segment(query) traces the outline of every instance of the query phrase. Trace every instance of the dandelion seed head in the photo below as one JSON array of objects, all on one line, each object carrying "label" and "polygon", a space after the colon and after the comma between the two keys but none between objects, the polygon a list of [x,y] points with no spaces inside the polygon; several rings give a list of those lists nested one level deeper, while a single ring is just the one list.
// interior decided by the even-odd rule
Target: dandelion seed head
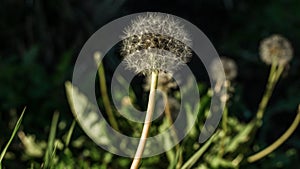
[{"label": "dandelion seed head", "polygon": [[284,37],[280,35],[276,34],[264,39],[263,39],[260,45],[260,56],[262,60],[263,61],[267,64],[271,65],[274,61],[275,62],[280,65],[284,65],[286,64],[292,59],[293,55],[293,50],[291,45],[289,41]]},{"label": "dandelion seed head", "polygon": [[[210,67],[212,74],[212,79],[216,81],[221,80],[222,80],[223,74],[223,70],[224,70],[225,76],[227,80],[233,80],[237,75],[237,67],[235,61],[229,58],[222,56],[224,57],[220,57],[220,61],[217,59],[213,60],[211,65]],[[222,69],[223,66],[224,69]],[[221,64],[223,65],[220,65]]]},{"label": "dandelion seed head", "polygon": [[190,48],[191,44],[191,39],[185,29],[183,25],[176,19],[169,15],[164,15],[157,13],[147,13],[146,15],[137,17],[137,19],[132,21],[131,25],[125,29],[123,37],[123,42],[120,54],[124,56],[124,60],[128,68],[133,70],[138,73],[142,73],[147,74],[154,70],[171,73],[190,60],[192,52]]}]

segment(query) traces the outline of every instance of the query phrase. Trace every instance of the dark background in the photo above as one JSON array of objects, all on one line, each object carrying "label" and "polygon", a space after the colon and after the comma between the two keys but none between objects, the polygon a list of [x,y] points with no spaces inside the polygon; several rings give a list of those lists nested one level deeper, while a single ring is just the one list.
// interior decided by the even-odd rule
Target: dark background
[{"label": "dark background", "polygon": [[[53,111],[59,111],[62,119],[69,125],[73,119],[65,94],[64,82],[71,79],[73,67],[78,54],[87,39],[103,25],[115,19],[128,14],[147,11],[168,13],[184,18],[199,27],[208,37],[214,45],[220,55],[228,56],[236,61],[239,69],[238,76],[235,82],[236,90],[233,100],[234,104],[231,109],[244,121],[249,121],[256,109],[264,90],[267,79],[269,67],[260,60],[258,49],[260,41],[264,38],[275,33],[279,33],[289,39],[294,49],[294,57],[276,88],[266,114],[264,127],[260,131],[256,141],[266,145],[275,140],[289,125],[294,117],[297,106],[300,102],[300,60],[299,56],[300,22],[300,0],[267,0],[263,1],[257,0],[248,1],[244,0],[174,0],[170,1],[164,0],[157,1],[149,0],[104,0],[100,1],[92,0],[81,1],[77,0],[64,1],[60,0],[43,1],[33,0],[1,0],[0,5],[0,136],[0,146],[2,146],[8,138],[16,118],[25,105],[27,109],[21,130],[34,135],[40,140],[47,139]],[[277,152],[278,157],[291,148],[300,149],[299,128],[293,135]],[[19,142],[16,138],[12,150],[20,150]],[[83,132],[77,126],[75,135],[79,135]],[[107,71],[112,72],[110,65],[106,64]]]}]

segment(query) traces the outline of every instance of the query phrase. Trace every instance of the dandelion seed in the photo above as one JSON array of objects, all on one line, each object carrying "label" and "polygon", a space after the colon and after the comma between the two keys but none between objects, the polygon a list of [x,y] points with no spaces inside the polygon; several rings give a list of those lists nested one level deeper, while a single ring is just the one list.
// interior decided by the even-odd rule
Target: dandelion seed
[{"label": "dandelion seed", "polygon": [[260,56],[261,58],[265,63],[270,65],[271,64],[274,62],[279,65],[285,65],[292,59],[293,55],[293,50],[291,45],[289,41],[284,37],[280,35],[276,34],[262,40],[262,41],[260,45]]}]

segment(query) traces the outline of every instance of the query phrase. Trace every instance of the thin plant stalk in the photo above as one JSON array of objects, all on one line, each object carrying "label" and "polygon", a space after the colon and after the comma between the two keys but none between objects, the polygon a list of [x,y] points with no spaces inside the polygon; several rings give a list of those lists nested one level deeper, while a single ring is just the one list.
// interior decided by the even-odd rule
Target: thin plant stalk
[{"label": "thin plant stalk", "polygon": [[189,159],[182,167],[181,169],[190,169],[198,160],[210,146],[218,135],[219,133],[220,132],[216,132],[213,136],[211,136],[207,142],[190,158]]},{"label": "thin plant stalk", "polygon": [[[171,114],[169,102],[167,94],[166,95],[164,92],[163,97],[165,104],[165,114],[168,121],[170,125],[174,123],[173,122]],[[172,133],[175,134],[177,133]]]},{"label": "thin plant stalk", "polygon": [[269,76],[268,81],[265,92],[261,101],[259,105],[259,107],[256,115],[256,119],[259,124],[260,125],[261,125],[261,121],[262,119],[267,105],[273,92],[274,88],[278,81],[280,76],[282,73],[284,69],[284,66],[282,65],[278,65],[276,62],[272,63],[272,64]]},{"label": "thin plant stalk", "polygon": [[26,110],[26,107],[25,107],[22,112],[18,120],[17,121],[17,122],[12,133],[10,138],[8,142],[2,151],[0,157],[0,169],[2,166],[2,164],[1,164],[4,157],[8,148],[11,143],[13,139],[21,124],[25,110]]},{"label": "thin plant stalk", "polygon": [[[222,120],[221,124],[222,128],[222,132],[220,132],[221,136],[221,142],[220,140],[221,148],[219,152],[218,155],[220,158],[224,155],[225,147],[225,141],[227,134],[228,129],[227,125],[228,121],[228,109],[227,105],[228,97],[227,99],[228,95],[226,93],[224,96],[220,98],[221,101],[224,106],[224,110],[222,116]],[[230,81],[228,80],[226,80],[224,84],[218,83],[217,84],[215,88],[215,92],[218,92],[223,86],[227,92],[230,87]]]},{"label": "thin plant stalk", "polygon": [[[173,125],[172,126],[173,122],[171,114],[170,106],[168,97],[166,93],[163,94],[163,98],[164,100],[166,105],[165,106],[165,111],[166,117],[169,123],[170,126],[171,124],[172,137],[176,143],[178,141],[178,137],[175,130],[174,126]],[[176,152],[179,153],[178,161],[177,162],[176,168],[180,168],[182,164],[182,153],[180,153],[180,148],[179,144],[176,144],[175,149],[176,147]]]},{"label": "thin plant stalk", "polygon": [[259,152],[247,158],[247,161],[250,163],[252,163],[266,156],[272,152],[285,142],[292,134],[296,129],[299,124],[300,120],[300,106],[299,104],[297,115],[294,120],[290,127],[287,130],[283,135],[272,144]]},{"label": "thin plant stalk", "polygon": [[222,133],[223,132],[221,136],[221,148],[218,155],[220,156],[218,157],[222,157],[224,155],[225,147],[225,141],[227,134],[227,129],[228,131],[227,127],[228,115],[228,110],[226,102],[225,105],[222,118],[222,131],[223,129]]},{"label": "thin plant stalk", "polygon": [[134,159],[132,163],[130,168],[133,169],[137,169],[139,165],[146,143],[147,138],[149,133],[149,131],[151,124],[153,114],[155,105],[155,91],[157,87],[158,75],[158,71],[153,71],[151,77],[151,82],[150,91],[147,109],[147,113],[145,119],[143,128],[138,147],[135,154]]},{"label": "thin plant stalk", "polygon": [[225,105],[223,114],[222,127],[223,129],[226,136],[226,134],[228,129],[227,128],[228,114],[228,108],[226,103]]},{"label": "thin plant stalk", "polygon": [[77,120],[73,119],[71,126],[67,134],[66,140],[65,141],[66,147],[68,147],[71,139],[71,137],[75,127],[76,121]]},{"label": "thin plant stalk", "polygon": [[[106,111],[108,118],[109,121],[111,125],[115,130],[119,131],[118,123],[117,122],[114,116],[109,99],[107,89],[105,75],[104,67],[102,63],[104,63],[102,62],[100,63],[99,64],[98,73],[100,86],[100,90],[104,107]],[[101,56],[99,52],[97,52],[94,54],[94,58],[97,64]]]}]

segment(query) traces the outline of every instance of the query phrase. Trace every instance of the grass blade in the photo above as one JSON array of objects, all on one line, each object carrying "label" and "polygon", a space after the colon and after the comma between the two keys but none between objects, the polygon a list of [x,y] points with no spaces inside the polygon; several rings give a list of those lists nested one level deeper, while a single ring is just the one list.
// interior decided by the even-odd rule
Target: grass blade
[{"label": "grass blade", "polygon": [[57,126],[59,117],[59,113],[57,112],[55,112],[52,119],[50,131],[48,139],[48,143],[47,148],[44,159],[44,163],[43,168],[49,168],[50,164],[51,166],[51,161],[53,156],[54,146],[55,139]]},{"label": "grass blade", "polygon": [[2,161],[8,148],[11,143],[13,139],[21,124],[25,110],[26,110],[26,107],[25,107],[22,112],[21,115],[18,120],[15,126],[11,136],[8,142],[2,151],[0,157],[0,168],[2,168]]},{"label": "grass blade", "polygon": [[67,135],[65,142],[67,148],[70,142],[71,138],[71,137],[75,127],[76,121],[75,119],[74,119],[69,130],[67,134]]}]

